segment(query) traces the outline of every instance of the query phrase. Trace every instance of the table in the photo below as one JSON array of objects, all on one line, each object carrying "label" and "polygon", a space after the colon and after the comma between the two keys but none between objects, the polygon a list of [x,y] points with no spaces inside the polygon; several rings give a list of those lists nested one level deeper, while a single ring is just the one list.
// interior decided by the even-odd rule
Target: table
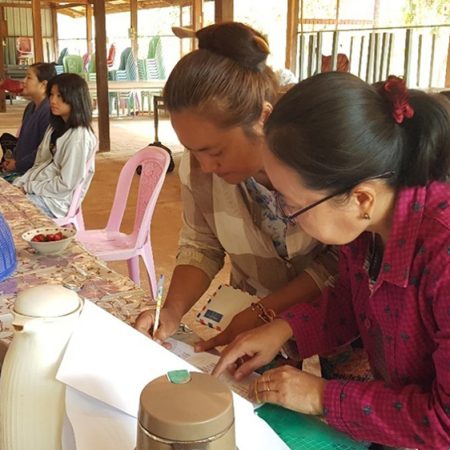
[{"label": "table", "polygon": [[[117,117],[119,114],[120,94],[128,94],[134,91],[140,91],[142,103],[144,95],[148,98],[149,114],[151,117],[151,98],[155,95],[160,95],[164,87],[166,80],[158,79],[153,80],[143,81],[108,81],[108,92],[110,100],[109,102],[110,114],[112,109],[111,99],[111,95],[115,95],[117,103]],[[88,87],[92,98],[95,99],[97,94],[97,86],[95,81],[88,81]],[[138,109],[135,104],[133,107],[133,111],[136,115]]]},{"label": "table", "polygon": [[42,213],[39,209],[30,202],[22,192],[0,178],[0,210],[11,229],[15,242],[18,262],[16,271],[13,275],[0,283],[0,338],[10,342],[12,337],[11,318],[10,311],[18,292],[27,288],[43,284],[61,284],[65,283],[80,287],[80,295],[89,299],[110,313],[128,324],[132,324],[140,312],[149,305],[151,298],[146,292],[136,286],[131,279],[108,268],[103,261],[92,255],[75,240],[71,242],[63,254],[55,256],[45,256],[37,254],[21,237],[22,233],[31,229],[46,226],[54,226],[53,221]]},{"label": "table", "polygon": [[[164,87],[166,80],[158,79],[143,81],[108,81],[108,92],[128,92],[132,90],[145,91],[161,91]],[[88,83],[89,91],[95,93],[97,89],[97,85],[96,82],[90,81]]]}]

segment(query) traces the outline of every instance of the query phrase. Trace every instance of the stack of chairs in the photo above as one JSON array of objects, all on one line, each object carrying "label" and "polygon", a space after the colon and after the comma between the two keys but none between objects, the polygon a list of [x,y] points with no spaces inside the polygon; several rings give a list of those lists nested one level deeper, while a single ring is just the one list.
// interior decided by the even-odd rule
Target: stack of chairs
[{"label": "stack of chairs", "polygon": [[[122,51],[119,68],[116,70],[109,71],[110,79],[116,81],[134,81],[138,80],[138,67],[130,46]],[[125,102],[129,113],[133,110],[133,114],[136,114],[139,109],[139,99],[136,91],[129,91],[131,92],[117,93],[115,97],[117,114],[118,116],[121,105]]]}]

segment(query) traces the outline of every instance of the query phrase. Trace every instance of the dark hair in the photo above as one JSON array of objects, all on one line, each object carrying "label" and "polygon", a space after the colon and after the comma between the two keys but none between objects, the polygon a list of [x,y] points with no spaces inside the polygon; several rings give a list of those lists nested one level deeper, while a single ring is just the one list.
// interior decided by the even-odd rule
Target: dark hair
[{"label": "dark hair", "polygon": [[50,96],[51,90],[53,86],[57,86],[60,94],[64,102],[70,105],[71,109],[70,115],[67,123],[59,116],[51,114],[50,123],[54,129],[56,138],[60,137],[66,131],[71,128],[84,127],[92,130],[91,124],[92,120],[92,104],[87,84],[85,80],[77,74],[69,73],[63,73],[53,78],[48,82],[47,89],[47,96]]},{"label": "dark hair", "polygon": [[36,76],[40,82],[44,81],[48,81],[52,79],[52,78],[56,76],[56,70],[54,65],[55,64],[38,62],[30,65],[29,68],[33,70],[36,75]]},{"label": "dark hair", "polygon": [[259,119],[265,101],[274,103],[277,95],[278,84],[271,68],[265,65],[269,50],[267,41],[262,34],[243,24],[235,22],[229,22],[209,26],[200,30],[196,33],[199,43],[199,49],[187,54],[176,64],[167,81],[164,91],[165,102],[170,113],[190,108],[214,121],[220,126],[226,128],[236,126],[242,126],[248,130]]},{"label": "dark hair", "polygon": [[355,76],[348,73],[329,72],[316,75],[301,82],[285,94],[276,105],[265,125],[266,138],[270,149],[285,164],[297,171],[304,183],[311,189],[331,192],[350,189],[364,179],[392,171],[396,172],[387,182],[396,189],[406,186],[424,185],[433,180],[445,180],[449,174],[450,162],[450,113],[446,100],[441,96],[414,90],[405,91],[410,106],[414,112],[412,118],[406,118],[399,124],[393,119],[393,105],[382,92],[383,84],[371,86]]}]

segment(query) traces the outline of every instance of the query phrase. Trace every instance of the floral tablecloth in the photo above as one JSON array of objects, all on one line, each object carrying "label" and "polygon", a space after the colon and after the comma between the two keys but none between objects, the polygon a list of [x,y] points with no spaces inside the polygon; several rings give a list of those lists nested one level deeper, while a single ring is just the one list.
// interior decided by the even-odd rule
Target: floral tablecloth
[{"label": "floral tablecloth", "polygon": [[152,303],[150,296],[135,285],[132,280],[108,268],[104,262],[92,255],[77,242],[75,238],[61,255],[53,256],[45,256],[37,254],[21,237],[22,233],[31,229],[46,226],[54,226],[53,222],[28,200],[22,192],[0,178],[0,210],[11,229],[15,242],[18,262],[16,271],[13,275],[0,283],[0,339],[10,340],[12,336],[11,319],[10,310],[18,292],[27,288],[43,284],[62,284],[77,290],[81,296],[87,298],[127,323],[132,324],[139,312]]}]

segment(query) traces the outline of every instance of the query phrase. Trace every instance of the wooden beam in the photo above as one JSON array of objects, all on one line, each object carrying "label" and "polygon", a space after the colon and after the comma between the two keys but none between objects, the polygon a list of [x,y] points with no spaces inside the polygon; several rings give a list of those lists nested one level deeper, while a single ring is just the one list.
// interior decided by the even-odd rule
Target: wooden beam
[{"label": "wooden beam", "polygon": [[233,0],[215,0],[215,22],[218,23],[226,22],[234,20],[234,4]]},{"label": "wooden beam", "polygon": [[85,7],[86,11],[86,30],[87,48],[87,52],[89,56],[91,56],[93,52],[93,35],[92,31],[93,15],[93,10],[92,5],[88,4],[87,3]]},{"label": "wooden beam", "polygon": [[31,8],[31,3],[29,4],[20,3],[16,2],[4,2],[6,3],[2,3],[2,7],[15,8]]},{"label": "wooden beam", "polygon": [[[8,36],[7,27],[7,23],[4,17],[4,8],[0,6],[0,80],[4,80],[6,77],[4,59],[3,44],[6,43],[6,37]],[[4,90],[0,90],[0,112],[6,112],[6,98]]]},{"label": "wooden beam", "polygon": [[299,0],[287,0],[287,17],[286,46],[285,63],[285,67],[295,73],[297,68],[298,35],[299,11]]},{"label": "wooden beam", "polygon": [[95,23],[95,37],[96,73],[97,95],[99,140],[99,152],[110,152],[110,132],[109,113],[108,90],[108,71],[106,59],[106,21],[105,0],[93,0]]},{"label": "wooden beam", "polygon": [[32,9],[33,31],[34,53],[34,62],[44,62],[43,45],[42,33],[41,14],[41,9],[40,0],[32,0]]},{"label": "wooden beam", "polygon": [[450,36],[449,38],[447,54],[446,77],[445,78],[445,87],[450,87]]},{"label": "wooden beam", "polygon": [[57,11],[56,9],[53,5],[51,8],[51,12],[52,34],[52,40],[54,55],[54,60],[56,61],[59,55],[59,41],[58,30],[57,15]]},{"label": "wooden beam", "polygon": [[132,52],[136,60],[138,56],[138,40],[137,36],[138,24],[138,0],[130,0],[130,34],[129,32],[131,42]]},{"label": "wooden beam", "polygon": [[[192,29],[196,31],[203,27],[203,0],[192,0],[191,11],[191,21]],[[197,46],[197,39],[193,38],[191,40],[191,50],[194,50]]]},{"label": "wooden beam", "polygon": [[[303,24],[320,25],[336,25],[336,19],[328,19],[304,18],[302,22]],[[339,19],[339,25],[373,25],[373,20],[355,19]],[[300,24],[300,19],[299,22]]]}]

